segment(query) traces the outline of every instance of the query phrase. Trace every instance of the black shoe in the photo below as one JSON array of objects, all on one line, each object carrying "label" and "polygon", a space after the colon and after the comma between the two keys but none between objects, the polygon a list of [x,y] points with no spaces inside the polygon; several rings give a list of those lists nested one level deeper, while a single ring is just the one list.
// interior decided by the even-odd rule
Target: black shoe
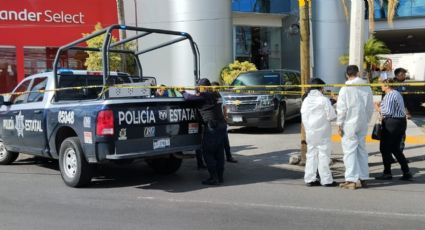
[{"label": "black shoe", "polygon": [[203,185],[219,185],[219,181],[217,179],[209,178],[203,181],[202,182]]},{"label": "black shoe", "polygon": [[392,175],[390,174],[383,174],[380,176],[374,178],[377,180],[392,180]]},{"label": "black shoe", "polygon": [[306,183],[306,186],[309,187],[316,186],[320,186],[321,185],[319,181],[313,181],[315,182],[310,182]]},{"label": "black shoe", "polygon": [[228,157],[230,158],[227,158],[227,162],[233,163],[237,163],[238,161],[232,157]]},{"label": "black shoe", "polygon": [[338,183],[337,184],[334,180],[332,183],[328,184],[324,184],[325,187],[335,187],[339,184]]},{"label": "black shoe", "polygon": [[403,174],[403,175],[400,179],[400,180],[407,181],[413,181],[413,177],[411,173],[407,173]]}]

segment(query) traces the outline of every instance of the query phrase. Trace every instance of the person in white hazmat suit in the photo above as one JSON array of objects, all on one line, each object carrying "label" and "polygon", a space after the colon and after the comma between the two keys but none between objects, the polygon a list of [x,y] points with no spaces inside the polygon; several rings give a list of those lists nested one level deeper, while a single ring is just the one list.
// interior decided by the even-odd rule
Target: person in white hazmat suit
[{"label": "person in white hazmat suit", "polygon": [[[337,118],[334,108],[332,107],[330,99],[323,95],[323,87],[311,87],[306,97],[303,101],[301,109],[302,122],[304,126],[306,133],[307,150],[305,172],[304,179],[307,186],[314,186],[321,185],[329,187],[332,186],[336,186],[336,184],[333,180],[332,174],[330,168],[330,158],[332,146],[331,145],[331,133],[332,135],[331,121]],[[319,84],[325,84],[325,82],[319,78],[313,78],[309,83],[314,85]],[[317,170],[319,172],[320,182],[317,179],[316,174]]]},{"label": "person in white hazmat suit", "polygon": [[[366,185],[364,180],[369,179],[368,158],[368,154],[366,148],[365,138],[368,130],[368,124],[370,121],[374,110],[372,91],[369,86],[345,86],[347,87],[342,87],[339,93],[337,103],[337,124],[339,128],[339,133],[342,137],[342,148],[344,155],[343,159],[345,167],[345,182],[339,185],[341,188],[354,189],[367,186]],[[354,65],[349,65],[346,70],[346,74],[348,79],[345,84],[347,85],[354,84],[367,84],[368,82],[358,76],[359,71],[358,67]]]}]

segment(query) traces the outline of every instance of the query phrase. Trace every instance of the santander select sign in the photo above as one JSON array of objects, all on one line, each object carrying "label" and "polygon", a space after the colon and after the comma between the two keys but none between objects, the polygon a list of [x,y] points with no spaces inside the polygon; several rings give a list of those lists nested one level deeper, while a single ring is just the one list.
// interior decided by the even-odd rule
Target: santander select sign
[{"label": "santander select sign", "polygon": [[78,24],[85,24],[84,17],[86,16],[82,12],[74,13],[67,13],[64,11],[55,11],[47,9],[41,12],[36,11],[32,11],[24,9],[20,11],[8,10],[0,10],[0,21],[9,21],[32,22],[36,22],[55,23]]}]

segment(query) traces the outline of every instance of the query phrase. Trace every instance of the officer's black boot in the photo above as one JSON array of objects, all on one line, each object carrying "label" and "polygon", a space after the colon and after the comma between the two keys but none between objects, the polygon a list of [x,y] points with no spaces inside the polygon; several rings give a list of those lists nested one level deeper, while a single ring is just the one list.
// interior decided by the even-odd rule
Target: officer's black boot
[{"label": "officer's black boot", "polygon": [[224,182],[223,175],[223,171],[219,171],[221,172],[218,172],[217,176],[218,174],[218,180],[219,184],[222,184]]},{"label": "officer's black boot", "polygon": [[210,173],[210,177],[207,179],[203,181],[202,180],[202,184],[207,185],[218,185],[219,183],[219,182],[218,178],[217,173],[213,172],[215,173]]}]

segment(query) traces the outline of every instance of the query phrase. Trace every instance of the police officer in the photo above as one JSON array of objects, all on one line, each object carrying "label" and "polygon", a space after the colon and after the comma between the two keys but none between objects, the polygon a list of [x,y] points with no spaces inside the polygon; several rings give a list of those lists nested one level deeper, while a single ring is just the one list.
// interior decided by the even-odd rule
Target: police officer
[{"label": "police officer", "polygon": [[190,94],[183,91],[183,95],[186,101],[192,101],[197,103],[197,107],[202,119],[203,130],[202,147],[202,151],[207,168],[210,175],[208,179],[202,181],[202,184],[207,185],[217,185],[223,183],[224,161],[224,146],[226,130],[227,126],[224,118],[221,106],[218,102],[220,95],[216,92],[212,92],[211,88],[205,88],[201,86],[212,86],[209,80],[205,78],[198,80],[196,94]]}]

